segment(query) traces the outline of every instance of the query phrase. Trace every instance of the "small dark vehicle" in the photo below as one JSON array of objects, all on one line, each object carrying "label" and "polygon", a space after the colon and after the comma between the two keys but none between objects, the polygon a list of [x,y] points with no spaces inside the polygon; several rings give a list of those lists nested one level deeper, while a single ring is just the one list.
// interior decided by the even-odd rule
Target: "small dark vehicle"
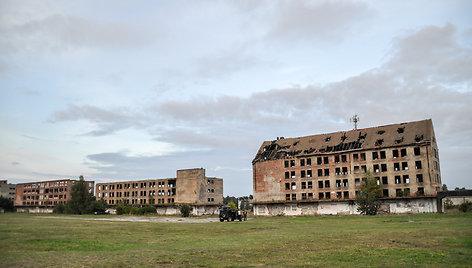
[{"label": "small dark vehicle", "polygon": [[229,221],[233,221],[236,219],[238,219],[240,221],[242,221],[242,215],[241,211],[237,210],[235,210],[229,206],[221,206],[219,216],[220,222],[222,222],[225,220]]}]

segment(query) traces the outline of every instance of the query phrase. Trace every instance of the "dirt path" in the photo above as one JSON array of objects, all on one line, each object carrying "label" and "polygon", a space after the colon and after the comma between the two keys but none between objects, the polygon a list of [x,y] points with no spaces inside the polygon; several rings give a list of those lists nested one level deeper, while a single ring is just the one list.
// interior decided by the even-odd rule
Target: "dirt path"
[{"label": "dirt path", "polygon": [[104,221],[111,221],[134,222],[161,222],[184,223],[202,223],[215,222],[219,222],[219,218],[194,218],[172,217],[143,217],[125,216],[105,218],[99,218],[87,217],[87,218],[67,216],[37,216],[41,218],[60,219],[81,220]]}]

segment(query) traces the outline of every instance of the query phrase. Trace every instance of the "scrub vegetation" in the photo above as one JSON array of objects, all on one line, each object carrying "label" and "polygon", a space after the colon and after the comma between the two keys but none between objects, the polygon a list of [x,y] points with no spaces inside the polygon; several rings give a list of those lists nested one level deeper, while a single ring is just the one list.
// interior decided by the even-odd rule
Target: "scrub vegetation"
[{"label": "scrub vegetation", "polygon": [[391,267],[432,266],[470,266],[472,262],[472,213],[371,216],[333,216],[253,218],[246,222],[172,223],[96,221],[82,219],[112,218],[117,216],[78,215],[65,219],[58,216],[45,218],[29,214],[8,213],[0,215],[0,267],[106,267],[158,267],[193,266],[210,267],[233,266],[274,266],[279,267],[296,266],[319,267],[331,266],[348,267],[384,266]]}]

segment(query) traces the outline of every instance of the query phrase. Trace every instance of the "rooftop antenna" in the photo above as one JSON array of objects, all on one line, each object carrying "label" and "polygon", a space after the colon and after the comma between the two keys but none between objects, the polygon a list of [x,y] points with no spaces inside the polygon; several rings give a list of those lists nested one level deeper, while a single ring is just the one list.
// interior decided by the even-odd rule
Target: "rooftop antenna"
[{"label": "rooftop antenna", "polygon": [[350,118],[350,122],[353,122],[354,124],[354,130],[357,130],[357,124],[360,120],[360,119],[356,113],[354,116]]}]

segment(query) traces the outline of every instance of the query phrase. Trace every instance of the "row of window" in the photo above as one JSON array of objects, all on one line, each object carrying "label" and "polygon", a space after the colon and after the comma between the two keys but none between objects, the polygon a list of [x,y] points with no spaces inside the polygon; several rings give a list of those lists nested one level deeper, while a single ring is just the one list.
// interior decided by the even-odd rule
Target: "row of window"
[{"label": "row of window", "polygon": [[[99,191],[98,196],[98,198],[119,197],[130,197],[130,193],[131,193],[131,197],[145,196],[149,195],[150,196],[156,196],[156,194],[159,196],[165,196],[166,194],[166,190],[157,190],[159,191],[154,190],[151,190],[147,191],[141,191],[121,192],[112,192],[108,193],[108,192],[103,193],[103,195]],[[176,193],[175,189],[169,190],[171,189],[167,190],[167,196],[172,196],[176,195]]]},{"label": "row of window", "polygon": [[[156,184],[156,182],[127,183],[121,184],[100,185],[98,185],[98,190],[115,190],[128,189],[147,188],[147,187],[151,188],[155,188],[157,184],[157,188],[162,188],[166,187],[166,183],[165,181],[161,181]],[[168,181],[167,185],[167,187],[171,188],[175,187],[175,180],[171,180],[173,181]]]},{"label": "row of window", "polygon": [[[396,188],[395,191],[395,197],[406,197],[411,196],[410,188]],[[351,198],[349,191],[337,191],[336,194],[336,199],[347,199]],[[331,199],[331,192],[318,192],[318,200],[327,199]],[[301,200],[314,200],[314,193],[301,193]],[[292,200],[297,200],[297,195],[300,196],[294,192],[290,194],[286,194],[285,198],[287,201]],[[418,187],[417,190],[416,195],[420,195],[420,196],[424,195],[424,187]],[[383,189],[382,194],[383,197],[389,197],[389,189]],[[358,195],[358,191],[356,191],[355,195]]]},{"label": "row of window", "polygon": [[[396,175],[394,178],[394,184],[409,184],[410,180],[409,175]],[[338,188],[345,187],[349,187],[349,179],[335,180],[335,187]],[[318,188],[321,189],[326,188],[330,188],[330,180],[318,180]],[[313,181],[303,181],[300,183],[301,189],[313,189]],[[297,182],[285,182],[285,190],[297,190]],[[388,176],[381,177],[375,177],[377,180],[377,184],[388,185]],[[423,183],[423,174],[416,174],[416,183]],[[360,186],[361,182],[360,178],[355,178],[354,180],[355,186]],[[365,178],[361,179],[365,182]]]},{"label": "row of window", "polygon": [[23,200],[35,200],[52,199],[67,199],[67,195],[65,194],[63,195],[39,195],[31,196],[23,195]]},{"label": "row of window", "polygon": [[[396,149],[392,150],[392,158],[407,157],[407,152],[406,148],[402,149]],[[353,162],[366,161],[366,153],[352,153]],[[347,163],[348,161],[346,153],[341,155],[337,155],[333,156],[334,163]],[[382,159],[386,159],[386,151],[376,151],[372,153],[372,159],[375,160]],[[329,156],[321,156],[316,158],[317,161],[317,165],[329,164]],[[299,159],[299,166],[311,166],[312,162],[312,158],[305,158],[303,159]],[[296,160],[284,160],[284,168],[295,167],[296,165]],[[421,151],[420,147],[414,147],[414,155],[417,156],[421,155]]]},{"label": "row of window", "polygon": [[[374,164],[373,169],[374,173],[387,172],[387,164]],[[335,167],[335,175],[338,176],[348,175],[348,167]],[[404,170],[408,170],[408,162],[401,162],[401,168],[399,162],[394,163],[394,170],[397,171]],[[367,166],[364,165],[360,166],[354,166],[354,174],[363,173],[367,173]],[[313,174],[312,175],[312,170],[300,170],[300,178],[311,178]],[[318,177],[329,176],[330,172],[329,168],[324,169],[318,169]],[[296,178],[296,171],[285,171],[285,179]],[[422,161],[415,161],[415,168],[418,170],[422,169]]]}]

